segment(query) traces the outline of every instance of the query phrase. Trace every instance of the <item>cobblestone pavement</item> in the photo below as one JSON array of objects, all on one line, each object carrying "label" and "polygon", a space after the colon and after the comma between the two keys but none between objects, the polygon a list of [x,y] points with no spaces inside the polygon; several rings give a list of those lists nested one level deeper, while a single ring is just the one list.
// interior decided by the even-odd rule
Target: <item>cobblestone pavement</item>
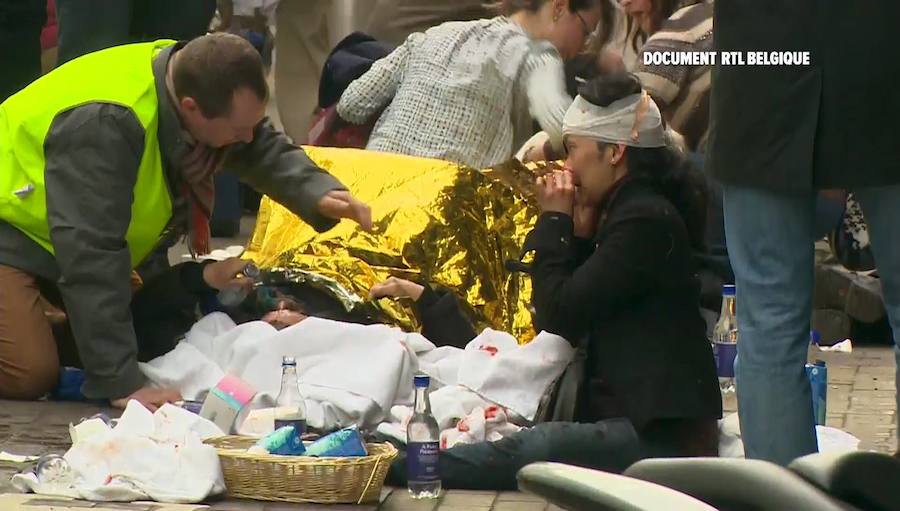
[{"label": "cobblestone pavement", "polygon": [[894,353],[890,347],[857,347],[852,354],[832,353],[816,353],[815,358],[826,360],[828,371],[827,425],[842,429],[861,439],[860,449],[891,453],[897,450],[898,419],[895,396],[895,374]]},{"label": "cobblestone pavement", "polygon": [[[827,361],[829,382],[827,409],[828,425],[845,430],[861,439],[861,449],[891,452],[897,449],[897,417],[894,398],[894,362],[892,349],[884,346],[856,346],[851,354],[811,352],[811,359],[819,358]],[[105,410],[101,407],[86,404],[37,402],[28,403],[0,401],[0,449],[17,454],[38,455],[52,452],[63,453],[69,446],[68,423]],[[399,511],[449,511],[467,509],[477,511],[543,511],[556,508],[533,496],[517,493],[447,491],[440,501],[412,501],[404,489],[386,488],[379,506],[318,506],[262,503],[247,501],[224,501],[211,504],[212,509],[222,511],[284,511],[296,509],[376,509]],[[6,482],[21,467],[0,462],[0,493],[11,491]],[[29,511],[40,511],[45,508],[28,506]],[[104,510],[99,504],[91,509]]]}]

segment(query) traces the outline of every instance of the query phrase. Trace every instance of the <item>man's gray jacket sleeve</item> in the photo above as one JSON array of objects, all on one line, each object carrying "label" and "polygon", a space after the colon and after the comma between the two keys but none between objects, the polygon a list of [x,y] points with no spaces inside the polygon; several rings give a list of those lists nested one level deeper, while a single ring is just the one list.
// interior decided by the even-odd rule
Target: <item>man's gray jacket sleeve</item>
[{"label": "man's gray jacket sleeve", "polygon": [[255,128],[253,141],[248,144],[240,144],[230,149],[225,164],[225,170],[236,173],[240,179],[258,191],[267,195],[293,212],[319,232],[327,231],[336,225],[339,221],[321,215],[318,211],[318,201],[330,191],[347,189],[338,180],[315,164],[302,149],[291,143],[285,135],[275,130],[267,118]]},{"label": "man's gray jacket sleeve", "polygon": [[131,296],[130,280],[131,258],[126,236],[131,217],[134,189],[144,145],[144,130],[131,109],[112,104],[92,103],[59,114],[54,120],[45,142],[47,210],[50,236],[61,275],[59,286],[86,376],[82,391],[86,397],[94,399],[114,399],[126,397],[144,385],[145,379],[137,364],[137,345],[130,308]]}]

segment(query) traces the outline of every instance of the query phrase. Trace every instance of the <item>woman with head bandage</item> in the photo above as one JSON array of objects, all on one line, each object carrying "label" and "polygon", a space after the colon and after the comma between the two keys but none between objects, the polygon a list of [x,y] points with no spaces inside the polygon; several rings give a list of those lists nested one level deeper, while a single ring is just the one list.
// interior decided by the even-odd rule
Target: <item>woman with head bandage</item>
[{"label": "woman with head bandage", "polygon": [[717,419],[723,414],[714,361],[699,307],[699,287],[695,275],[693,250],[702,244],[705,215],[704,181],[666,143],[659,110],[634,75],[622,73],[587,82],[566,115],[563,130],[568,154],[565,169],[537,179],[537,196],[542,212],[526,241],[525,251],[534,251],[531,272],[536,329],[558,333],[586,351],[585,380],[580,391],[577,421],[594,421],[616,417],[630,418],[650,456],[716,455],[718,451]]}]

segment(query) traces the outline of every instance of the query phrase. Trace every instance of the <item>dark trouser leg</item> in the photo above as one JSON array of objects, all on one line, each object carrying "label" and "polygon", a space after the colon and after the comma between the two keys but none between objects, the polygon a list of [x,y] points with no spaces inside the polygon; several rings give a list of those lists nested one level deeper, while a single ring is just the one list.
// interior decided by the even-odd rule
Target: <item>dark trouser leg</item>
[{"label": "dark trouser leg", "polygon": [[[895,342],[895,387],[900,388],[900,226],[898,226],[898,215],[900,215],[900,186],[883,187],[855,190],[854,194],[858,197],[867,221],[873,253],[881,281],[885,306]],[[894,413],[900,412],[900,393],[897,393],[897,408]],[[896,432],[900,436],[900,429]]]},{"label": "dark trouser leg", "polygon": [[46,2],[38,0],[0,0],[0,71],[0,103],[41,76],[41,53],[40,36],[42,28],[46,21]]},{"label": "dark trouser leg", "polygon": [[164,38],[169,38],[179,40],[189,40],[205,34],[215,13],[216,5],[216,0],[136,0],[134,4],[134,16],[132,16],[131,33],[135,40],[148,41]]},{"label": "dark trouser leg", "polygon": [[[593,423],[543,423],[531,428],[522,430],[498,441],[458,446],[441,452],[440,463],[442,486],[446,489],[499,490],[513,490],[517,489],[516,474],[521,468],[531,463],[542,461],[558,462],[617,473],[621,472],[641,458],[637,434],[628,419],[612,419]],[[388,483],[402,486],[406,484],[406,472],[405,453],[401,454],[392,465],[388,477]]]},{"label": "dark trouser leg", "polygon": [[57,0],[57,13],[59,24],[58,64],[61,65],[70,60],[94,51],[130,42],[129,29],[132,11],[132,0]]},{"label": "dark trouser leg", "polygon": [[719,457],[719,436],[718,421],[714,419],[659,419],[651,422],[638,431],[643,450],[643,457],[651,458],[664,457]]}]

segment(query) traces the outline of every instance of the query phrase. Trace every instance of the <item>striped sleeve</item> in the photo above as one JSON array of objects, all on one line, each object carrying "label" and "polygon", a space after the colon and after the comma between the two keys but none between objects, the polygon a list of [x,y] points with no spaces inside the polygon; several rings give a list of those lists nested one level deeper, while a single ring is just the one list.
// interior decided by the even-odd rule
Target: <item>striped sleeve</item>
[{"label": "striped sleeve", "polygon": [[[712,50],[712,5],[704,3],[685,8],[677,12],[665,22],[659,31],[652,35],[641,49],[642,54],[649,52],[684,52]],[[681,66],[644,64],[642,56],[634,72],[640,78],[645,88],[663,109],[678,98],[689,79],[692,70],[691,66]]]},{"label": "striped sleeve", "polygon": [[554,149],[558,151],[562,149],[562,127],[565,114],[573,100],[568,94],[566,86],[564,65],[558,52],[548,44],[534,44],[534,50],[528,53],[519,83],[528,99],[530,114],[547,134]]}]

